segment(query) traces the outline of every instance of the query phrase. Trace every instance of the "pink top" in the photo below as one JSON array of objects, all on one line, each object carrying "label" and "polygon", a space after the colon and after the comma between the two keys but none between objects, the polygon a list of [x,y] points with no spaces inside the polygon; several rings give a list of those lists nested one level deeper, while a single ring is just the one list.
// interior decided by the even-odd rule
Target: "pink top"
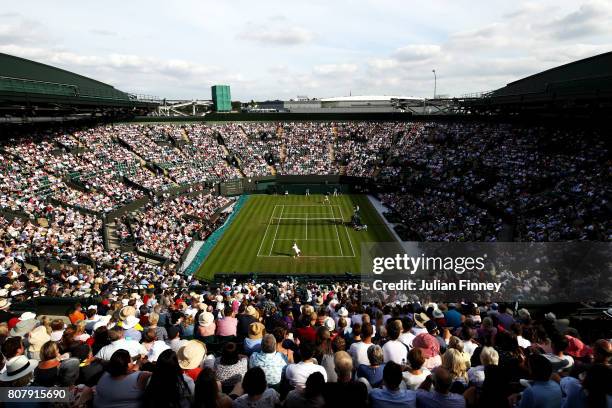
[{"label": "pink top", "polygon": [[217,321],[217,335],[222,336],[235,336],[237,331],[237,319],[234,317],[225,317]]}]

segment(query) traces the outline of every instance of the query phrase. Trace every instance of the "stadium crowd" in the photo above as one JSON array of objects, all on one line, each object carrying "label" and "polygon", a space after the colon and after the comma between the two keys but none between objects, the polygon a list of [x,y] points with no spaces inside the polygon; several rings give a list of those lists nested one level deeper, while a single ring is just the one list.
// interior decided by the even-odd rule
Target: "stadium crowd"
[{"label": "stadium crowd", "polygon": [[100,292],[85,305],[74,304],[64,316],[39,316],[31,312],[13,313],[9,298],[0,298],[0,385],[27,389],[61,386],[70,388],[71,406],[116,407],[328,407],[341,405],[367,407],[607,407],[612,401],[612,342],[588,330],[581,332],[565,320],[543,310],[512,309],[509,305],[492,303],[421,303],[416,299],[396,301],[391,297],[368,304],[361,304],[358,284],[301,284],[290,281],[263,283],[233,281],[207,287],[175,276],[165,286],[152,281],[118,292],[110,282],[94,281]]},{"label": "stadium crowd", "polygon": [[[379,179],[401,181],[405,194],[385,198],[394,209],[402,210],[406,225],[421,215],[422,207],[412,202],[428,189],[428,210],[447,212],[450,205],[458,208],[449,214],[453,224],[462,223],[458,218],[469,220],[469,212],[479,212],[488,219],[503,219],[515,225],[515,240],[528,241],[589,240],[606,241],[611,239],[609,184],[610,164],[608,146],[601,132],[574,129],[562,130],[552,127],[527,127],[516,125],[481,123],[439,123],[416,124],[390,149],[388,166],[382,169]],[[481,230],[480,236],[490,236],[490,231],[497,229],[497,222],[490,220],[476,227]],[[414,232],[427,234],[427,229]],[[446,239],[442,235],[431,239]],[[467,210],[466,206],[473,207],[474,211]]]},{"label": "stadium crowd", "polygon": [[[133,215],[125,217],[121,224],[129,224],[138,249],[144,252],[159,255],[178,263],[182,254],[194,238],[204,240],[212,233],[222,219],[218,219],[212,222],[213,214],[231,202],[228,198],[201,193],[195,197],[180,196],[171,199],[167,196],[149,203]],[[128,229],[121,225],[117,231],[122,239],[128,238],[124,233]]]}]

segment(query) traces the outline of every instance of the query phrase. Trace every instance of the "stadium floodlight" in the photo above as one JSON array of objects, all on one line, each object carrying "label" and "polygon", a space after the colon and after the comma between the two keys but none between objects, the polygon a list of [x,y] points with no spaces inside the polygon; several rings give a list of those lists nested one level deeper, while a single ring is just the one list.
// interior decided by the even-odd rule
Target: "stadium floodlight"
[{"label": "stadium floodlight", "polygon": [[437,98],[436,97],[437,78],[436,74],[436,70],[434,69],[432,69],[432,71],[434,75],[434,88],[433,99]]}]

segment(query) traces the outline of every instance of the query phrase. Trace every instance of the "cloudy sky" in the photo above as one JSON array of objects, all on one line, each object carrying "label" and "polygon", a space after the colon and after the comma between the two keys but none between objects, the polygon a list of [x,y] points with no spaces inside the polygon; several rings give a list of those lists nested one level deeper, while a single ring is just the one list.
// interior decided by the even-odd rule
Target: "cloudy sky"
[{"label": "cloudy sky", "polygon": [[407,0],[232,0],[110,1],[41,1],[5,2],[0,13],[0,51],[54,65],[107,82],[124,91],[170,98],[209,98],[212,83],[231,84],[233,99],[248,100],[283,99],[303,95],[318,97],[373,94],[431,96],[433,92],[433,68],[438,74],[438,94],[455,95],[494,89],[521,77],[568,62],[612,50],[612,0],[577,1],[436,0],[428,2]]}]

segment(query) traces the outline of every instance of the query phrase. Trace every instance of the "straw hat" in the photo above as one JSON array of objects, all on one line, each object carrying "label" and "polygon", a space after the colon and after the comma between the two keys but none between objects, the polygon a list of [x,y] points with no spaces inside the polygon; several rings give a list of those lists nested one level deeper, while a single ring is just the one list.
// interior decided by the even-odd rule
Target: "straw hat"
[{"label": "straw hat", "polygon": [[199,324],[202,326],[207,326],[211,325],[214,321],[214,317],[212,313],[208,312],[204,312],[202,313],[201,313],[198,319]]},{"label": "straw hat", "polygon": [[134,316],[136,315],[136,311],[134,307],[130,306],[124,306],[120,311],[119,316],[120,320],[124,320],[129,316]]},{"label": "straw hat", "polygon": [[249,329],[248,338],[251,339],[261,339],[263,336],[264,329],[264,325],[262,323],[258,322],[254,322],[249,325]]},{"label": "straw hat", "polygon": [[259,318],[257,310],[251,305],[248,305],[245,311],[247,315],[250,315],[256,318],[257,320],[258,316]]},{"label": "straw hat", "polygon": [[414,316],[414,320],[416,325],[421,328],[425,328],[425,323],[430,320],[428,316],[424,313],[422,312],[418,314],[415,314]]},{"label": "straw hat", "polygon": [[34,371],[38,364],[38,361],[33,359],[29,360],[25,355],[19,355],[8,360],[6,364],[6,371],[0,374],[0,381],[6,382],[9,381],[13,381],[23,377]]},{"label": "straw hat", "polygon": [[0,298],[0,310],[4,310],[9,308],[11,304],[11,301],[8,299],[4,298]]},{"label": "straw hat", "polygon": [[183,369],[187,370],[196,368],[201,364],[204,359],[206,355],[206,346],[201,342],[197,340],[190,340],[183,346],[178,349],[177,355],[179,362],[179,366]]},{"label": "straw hat", "polygon": [[39,326],[30,332],[29,339],[29,345],[28,350],[31,352],[39,352],[43,344],[51,340],[51,338],[47,331],[45,326]]}]

